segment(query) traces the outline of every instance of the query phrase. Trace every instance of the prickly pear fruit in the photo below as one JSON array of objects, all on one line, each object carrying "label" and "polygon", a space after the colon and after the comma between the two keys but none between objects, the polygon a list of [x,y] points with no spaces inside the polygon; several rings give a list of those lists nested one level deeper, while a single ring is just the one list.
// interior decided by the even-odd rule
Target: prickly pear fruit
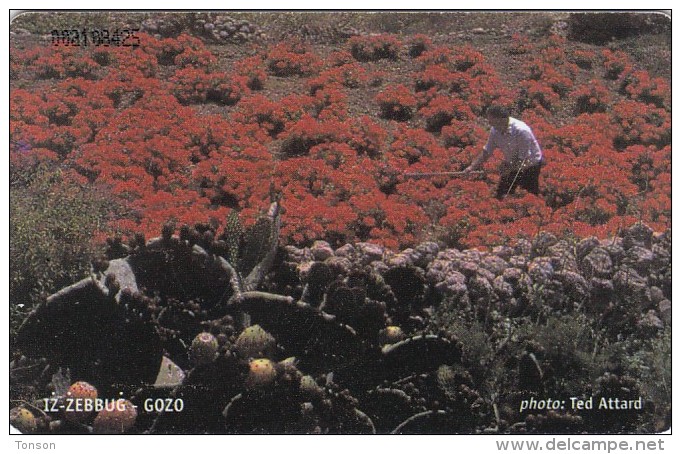
[{"label": "prickly pear fruit", "polygon": [[236,350],[241,357],[246,358],[254,358],[266,356],[273,350],[276,345],[276,341],[272,335],[268,333],[258,325],[254,325],[245,329],[239,336],[236,341],[235,346]]},{"label": "prickly pear fruit", "polygon": [[399,342],[405,338],[404,332],[402,330],[399,326],[389,326],[379,332],[379,344],[383,345],[386,344],[393,344]]},{"label": "prickly pear fruit", "polygon": [[79,381],[72,384],[67,391],[65,397],[65,419],[71,422],[80,423],[88,422],[94,411],[95,400],[97,399],[98,395],[97,389],[92,385],[84,381]]},{"label": "prickly pear fruit", "polygon": [[118,399],[113,403],[108,405],[99,412],[93,423],[93,432],[100,434],[123,434],[134,426],[137,416],[137,411],[135,407],[130,401],[123,399]]},{"label": "prickly pear fruit", "polygon": [[35,417],[32,412],[22,407],[16,407],[10,410],[10,424],[18,430],[23,434],[29,434],[35,432],[37,428],[37,422]]},{"label": "prickly pear fruit", "polygon": [[264,387],[274,382],[277,375],[275,364],[267,358],[260,358],[249,361],[249,372],[246,381],[246,387],[252,389]]},{"label": "prickly pear fruit", "polygon": [[217,355],[219,344],[215,336],[207,332],[202,332],[197,335],[192,342],[189,351],[189,357],[193,364],[197,366],[208,364],[214,361]]}]

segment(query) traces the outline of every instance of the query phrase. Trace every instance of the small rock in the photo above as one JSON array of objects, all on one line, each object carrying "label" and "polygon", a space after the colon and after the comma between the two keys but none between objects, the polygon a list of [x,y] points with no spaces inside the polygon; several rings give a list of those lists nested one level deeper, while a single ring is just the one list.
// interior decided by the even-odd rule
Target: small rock
[{"label": "small rock", "polygon": [[532,243],[532,253],[535,255],[545,255],[550,247],[556,244],[558,241],[556,236],[548,232],[540,232],[534,239]]},{"label": "small rock", "polygon": [[650,298],[652,303],[655,304],[659,304],[662,300],[666,299],[663,292],[659,287],[653,286],[649,288],[650,292]]},{"label": "small rock", "polygon": [[494,280],[492,284],[494,290],[498,297],[502,300],[506,300],[512,298],[514,291],[513,287],[509,283],[504,280],[503,276],[497,276]]},{"label": "small rock", "polygon": [[585,301],[589,296],[590,291],[589,284],[582,275],[571,271],[560,271],[555,274],[555,276],[563,285],[566,295],[573,300],[578,302]]},{"label": "small rock", "polygon": [[626,250],[634,246],[642,246],[640,247],[650,248],[654,233],[652,229],[643,223],[636,223],[626,230],[623,236],[623,245]]},{"label": "small rock", "polygon": [[509,266],[521,269],[526,269],[527,267],[527,258],[521,255],[517,255],[512,257],[509,260]]},{"label": "small rock", "polygon": [[468,287],[471,293],[476,297],[488,297],[494,293],[493,287],[488,280],[478,275],[473,278],[468,280]]},{"label": "small rock", "polygon": [[629,265],[642,275],[650,274],[650,268],[653,262],[654,258],[653,252],[641,246],[635,245],[630,248],[627,252],[624,261],[625,264]]},{"label": "small rock", "polygon": [[302,282],[306,282],[308,280],[308,276],[310,271],[312,267],[316,262],[312,261],[308,261],[303,263],[302,263],[297,266],[297,271],[299,278]]},{"label": "small rock", "polygon": [[181,384],[185,377],[185,372],[171,360],[167,357],[163,356],[158,375],[153,386],[157,388],[173,388]]},{"label": "small rock", "polygon": [[605,299],[610,300],[612,296],[614,289],[612,281],[608,279],[594,277],[590,279],[591,295],[593,299],[600,300]]},{"label": "small rock", "polygon": [[464,261],[459,267],[459,271],[467,277],[471,278],[477,275],[480,267],[475,262],[469,261]]},{"label": "small rock", "polygon": [[554,271],[553,267],[551,264],[551,259],[548,257],[537,257],[531,261],[531,262],[528,266],[528,273],[534,282],[543,283],[547,282],[553,277]]},{"label": "small rock", "polygon": [[290,245],[284,247],[284,249],[290,262],[299,263],[306,261],[312,260],[312,255],[308,249],[300,249]]},{"label": "small rock", "polygon": [[505,269],[509,266],[507,262],[503,259],[495,255],[491,255],[484,258],[481,264],[482,267],[492,273],[496,276],[501,275]]},{"label": "small rock", "polygon": [[518,283],[522,277],[523,272],[520,268],[508,268],[503,272],[502,276],[504,280],[512,284]]},{"label": "small rock", "polygon": [[324,241],[318,241],[320,240],[314,242],[310,249],[311,252],[314,259],[319,261],[323,261],[333,256],[334,252],[328,242]]},{"label": "small rock", "polygon": [[654,310],[649,310],[641,319],[638,324],[639,328],[648,334],[653,335],[657,333],[657,331],[664,329],[664,324],[657,315]]},{"label": "small rock", "polygon": [[406,251],[396,254],[385,261],[389,267],[399,267],[404,266],[413,265],[413,261],[411,256]]},{"label": "small rock", "polygon": [[337,249],[336,248],[335,255],[338,257],[349,257],[355,254],[355,247],[351,244],[347,244],[343,246],[342,246]]},{"label": "small rock", "polygon": [[348,275],[352,266],[352,262],[344,257],[340,257],[334,256],[327,259],[324,263],[331,269],[332,273],[339,275]]},{"label": "small rock", "polygon": [[374,261],[379,261],[383,259],[384,253],[384,249],[380,245],[372,244],[374,243],[361,242],[356,245],[359,253],[362,264],[368,264]]},{"label": "small rock", "polygon": [[456,271],[450,271],[444,278],[435,285],[435,287],[443,296],[461,296],[467,292],[466,277],[462,274]]},{"label": "small rock", "polygon": [[646,280],[642,277],[632,268],[624,265],[620,270],[615,273],[612,280],[615,290],[623,296],[631,297],[639,300],[639,302],[644,303],[648,300],[647,293],[647,288],[648,288]]},{"label": "small rock", "polygon": [[671,324],[672,316],[671,312],[672,312],[671,302],[667,299],[663,299],[658,303],[659,313],[661,317],[665,324],[669,325]]},{"label": "small rock", "polygon": [[610,256],[606,250],[600,247],[595,248],[588,254],[584,258],[582,262],[582,268],[585,274],[590,277],[609,278],[612,274],[612,261]]},{"label": "small rock", "polygon": [[439,247],[437,243],[433,242],[425,242],[418,245],[415,249],[416,255],[414,263],[417,266],[424,268],[438,255],[439,251]]},{"label": "small rock", "polygon": [[597,237],[589,237],[583,239],[578,243],[576,248],[577,252],[577,257],[580,262],[583,258],[587,256],[595,247],[599,246],[600,243]]},{"label": "small rock", "polygon": [[514,250],[510,247],[501,245],[503,246],[497,246],[492,249],[492,255],[500,258],[504,260],[509,260],[511,256],[515,255],[514,254]]}]

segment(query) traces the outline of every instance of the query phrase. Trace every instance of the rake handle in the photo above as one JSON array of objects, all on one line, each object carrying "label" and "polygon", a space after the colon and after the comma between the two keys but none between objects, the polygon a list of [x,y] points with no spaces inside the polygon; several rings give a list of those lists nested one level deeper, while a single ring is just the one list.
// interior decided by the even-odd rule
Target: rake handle
[{"label": "rake handle", "polygon": [[435,172],[413,173],[406,173],[403,175],[407,178],[421,178],[441,176],[460,176],[464,175],[481,174],[485,172],[481,171],[473,171],[469,172],[459,171],[457,172]]}]

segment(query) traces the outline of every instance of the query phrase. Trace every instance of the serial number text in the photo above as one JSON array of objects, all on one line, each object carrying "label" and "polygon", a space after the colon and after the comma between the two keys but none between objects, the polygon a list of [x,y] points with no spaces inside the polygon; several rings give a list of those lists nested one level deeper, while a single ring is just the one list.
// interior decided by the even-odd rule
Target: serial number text
[{"label": "serial number text", "polygon": [[136,34],[140,29],[116,29],[112,30],[106,29],[70,28],[72,29],[52,30],[51,33],[52,38],[51,41],[53,46],[72,46],[76,47],[95,46],[134,47],[140,47],[140,37]]}]

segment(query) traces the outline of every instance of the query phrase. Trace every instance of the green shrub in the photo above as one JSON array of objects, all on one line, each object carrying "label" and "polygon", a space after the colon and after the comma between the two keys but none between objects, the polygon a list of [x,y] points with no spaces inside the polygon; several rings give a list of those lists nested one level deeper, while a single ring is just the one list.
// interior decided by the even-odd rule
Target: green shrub
[{"label": "green shrub", "polygon": [[92,242],[93,233],[104,229],[107,218],[115,207],[102,191],[93,187],[80,185],[67,180],[60,170],[39,167],[28,171],[11,169],[23,175],[13,175],[12,181],[21,182],[12,187],[10,193],[10,309],[12,316],[12,329],[16,328],[25,314],[41,299],[62,287],[68,285],[85,276],[95,252]]}]

